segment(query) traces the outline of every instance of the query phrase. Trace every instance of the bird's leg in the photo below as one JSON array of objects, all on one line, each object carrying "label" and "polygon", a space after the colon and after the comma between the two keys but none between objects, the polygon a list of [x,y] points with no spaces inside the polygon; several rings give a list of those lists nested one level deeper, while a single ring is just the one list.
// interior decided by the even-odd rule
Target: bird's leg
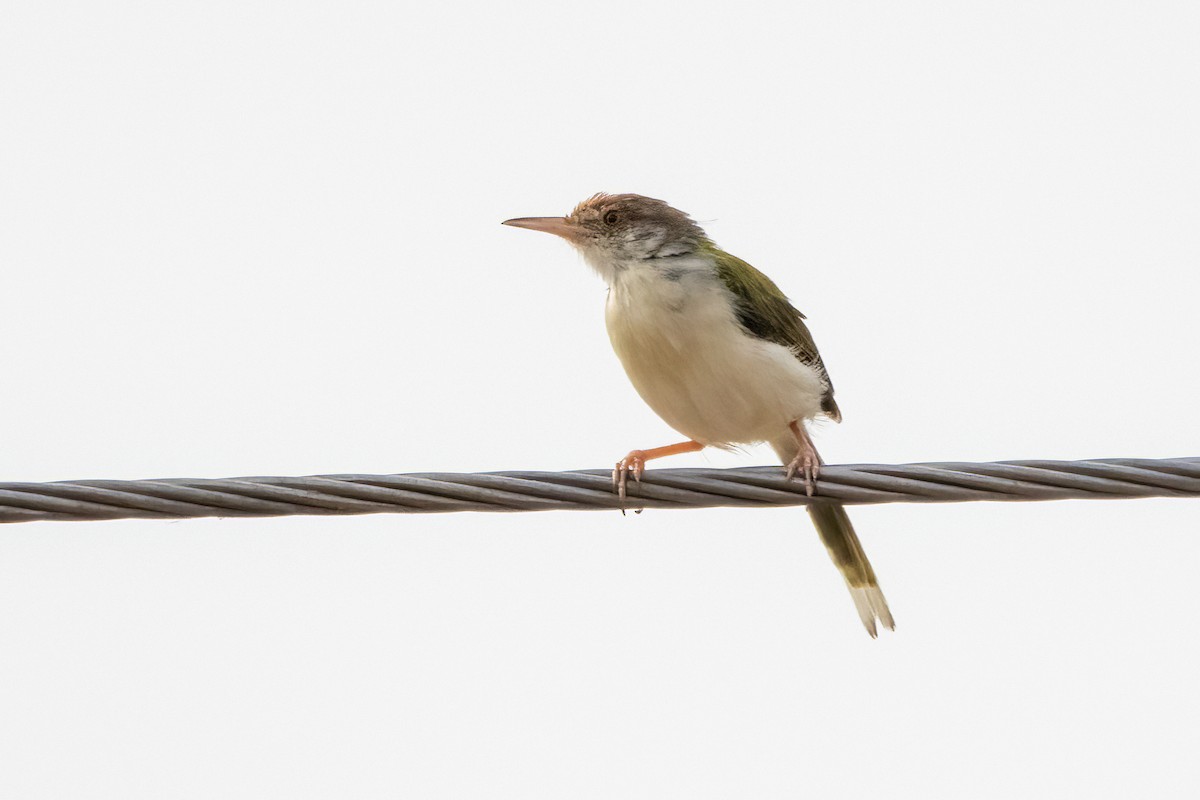
[{"label": "bird's leg", "polygon": [[690,440],[682,443],[645,450],[632,450],[622,459],[616,463],[612,475],[613,486],[621,500],[625,500],[627,478],[631,473],[636,481],[640,482],[646,462],[658,458],[701,450],[705,446],[698,442]]},{"label": "bird's leg", "polygon": [[820,457],[802,422],[797,420],[790,423],[789,427],[796,439],[799,449],[797,454],[787,466],[787,477],[790,481],[798,471],[802,470],[807,495],[812,496],[815,492],[815,483],[820,471],[821,461]]}]

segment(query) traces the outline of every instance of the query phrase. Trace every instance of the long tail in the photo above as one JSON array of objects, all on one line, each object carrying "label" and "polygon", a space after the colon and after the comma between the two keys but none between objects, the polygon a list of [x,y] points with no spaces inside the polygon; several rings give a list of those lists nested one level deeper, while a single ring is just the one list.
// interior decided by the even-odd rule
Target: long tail
[{"label": "long tail", "polygon": [[877,621],[889,629],[894,630],[894,621],[871,565],[842,504],[829,501],[813,501],[806,508],[833,561],[844,577],[861,620],[872,639],[877,636]]},{"label": "long tail", "polygon": [[[873,570],[843,505],[834,501],[820,499],[820,485],[818,480],[816,497],[806,507],[815,527],[835,564],[843,575],[863,625],[872,638],[877,637],[877,622],[894,631],[894,621]],[[800,449],[794,434],[790,432],[769,442],[784,464],[789,464]]]}]

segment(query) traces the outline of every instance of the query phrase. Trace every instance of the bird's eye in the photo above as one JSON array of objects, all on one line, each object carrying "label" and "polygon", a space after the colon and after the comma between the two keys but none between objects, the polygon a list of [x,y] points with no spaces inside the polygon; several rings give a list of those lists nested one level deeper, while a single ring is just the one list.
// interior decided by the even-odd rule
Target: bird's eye
[{"label": "bird's eye", "polygon": [[607,225],[611,226],[616,224],[619,219],[619,213],[615,211],[609,211],[603,215],[603,222]]}]

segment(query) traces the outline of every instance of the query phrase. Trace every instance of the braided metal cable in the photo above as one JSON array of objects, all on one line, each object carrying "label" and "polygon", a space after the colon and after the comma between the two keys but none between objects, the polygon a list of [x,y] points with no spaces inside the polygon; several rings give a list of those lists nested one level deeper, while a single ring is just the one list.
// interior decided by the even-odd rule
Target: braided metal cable
[{"label": "braided metal cable", "polygon": [[[94,480],[41,483],[0,482],[0,523],[138,518],[255,517],[303,515],[612,509],[621,508],[607,469],[563,472],[425,473],[385,475],[354,474],[299,477],[251,477],[220,479]],[[779,466],[732,469],[649,469],[640,483],[629,481],[629,508],[690,508],[728,506],[788,506],[829,499],[851,504],[914,502],[1016,501],[1097,498],[1200,497],[1200,457],[1169,459],[1109,459],[1078,461],[832,465],[821,468],[817,498],[806,497],[802,481],[787,481]]]}]

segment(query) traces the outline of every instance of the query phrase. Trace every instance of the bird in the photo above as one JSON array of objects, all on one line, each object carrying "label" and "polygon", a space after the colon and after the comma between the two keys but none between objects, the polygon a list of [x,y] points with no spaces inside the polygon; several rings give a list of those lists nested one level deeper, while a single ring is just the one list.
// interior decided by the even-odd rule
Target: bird
[{"label": "bird", "polygon": [[[614,488],[624,500],[629,476],[640,482],[647,461],[712,447],[726,449],[767,442],[786,466],[786,478],[802,477],[807,495],[815,495],[822,462],[806,426],[818,418],[842,421],[831,380],[802,314],[766,274],[717,246],[695,220],[663,201],[636,194],[596,194],[581,202],[566,216],[513,218],[503,225],[555,234],[570,243],[608,286],[604,317],[612,346],[637,393],[665,423],[687,439],[681,443],[630,452],[614,465]],[[813,496],[806,508],[817,532],[845,580],[862,623],[872,638],[877,637],[877,623],[894,631],[894,620],[870,563],[842,503]]]}]

